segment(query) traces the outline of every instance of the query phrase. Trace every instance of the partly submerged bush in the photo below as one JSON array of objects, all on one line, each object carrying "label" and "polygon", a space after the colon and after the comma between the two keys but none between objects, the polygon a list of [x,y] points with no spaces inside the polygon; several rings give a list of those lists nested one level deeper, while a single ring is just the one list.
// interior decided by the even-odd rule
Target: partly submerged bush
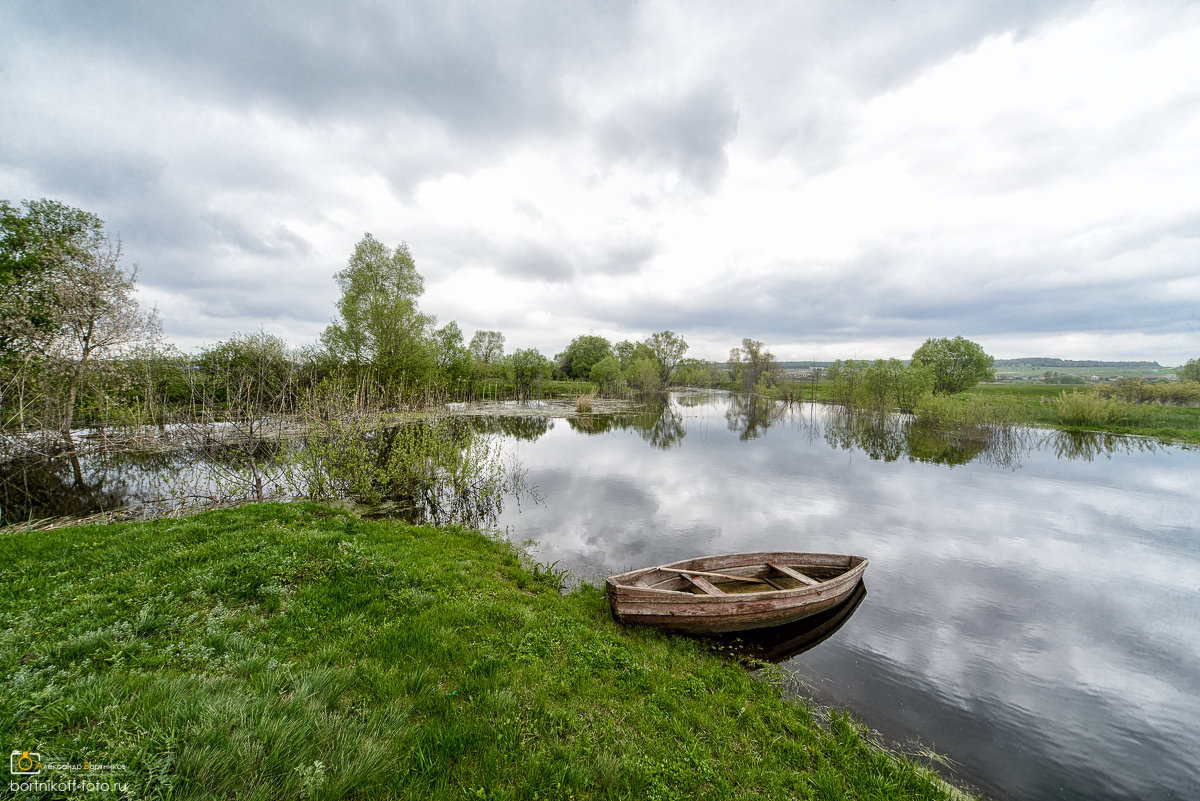
[{"label": "partly submerged bush", "polygon": [[898,359],[880,360],[871,362],[848,360],[835,362],[828,370],[833,400],[842,406],[882,414],[897,410],[911,413],[934,389],[934,372],[924,365],[906,365]]},{"label": "partly submerged bush", "polygon": [[396,424],[386,419],[381,407],[360,395],[332,385],[321,385],[309,398],[303,439],[292,455],[292,484],[302,494],[314,500],[347,499],[371,505],[387,503],[432,521],[476,524],[496,516],[504,496],[521,488],[523,474],[515,464],[505,462],[497,439],[475,431],[467,420],[450,418]]}]

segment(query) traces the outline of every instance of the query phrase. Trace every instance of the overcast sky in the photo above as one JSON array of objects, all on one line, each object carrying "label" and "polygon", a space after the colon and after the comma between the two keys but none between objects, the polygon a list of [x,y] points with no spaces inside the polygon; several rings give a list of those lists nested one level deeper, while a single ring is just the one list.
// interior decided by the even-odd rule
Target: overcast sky
[{"label": "overcast sky", "polygon": [[1188,2],[715,2],[339,2],[39,2],[0,3],[0,199],[53,198],[100,214],[138,268],[142,299],[160,310],[168,339],[187,350],[261,327],[299,346],[314,341],[334,315],[336,273],[366,231],[391,246],[406,241],[427,284],[421,309],[464,330],[501,329],[508,349],[534,346],[550,357],[581,333],[633,340],[666,328],[686,336],[693,356],[723,359],[744,336],[764,341],[780,359],[907,357],[926,337],[964,335],[995,356],[1158,360],[1171,366],[1200,355],[1200,4]]}]

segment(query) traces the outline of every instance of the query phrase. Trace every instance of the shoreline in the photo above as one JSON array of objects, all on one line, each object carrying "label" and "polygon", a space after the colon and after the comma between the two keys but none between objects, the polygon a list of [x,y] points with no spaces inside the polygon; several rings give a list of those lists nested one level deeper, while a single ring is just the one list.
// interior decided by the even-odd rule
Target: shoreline
[{"label": "shoreline", "polygon": [[335,797],[346,792],[403,797],[459,797],[483,788],[490,798],[527,797],[533,789],[564,797],[674,798],[707,794],[797,795],[800,789],[915,799],[958,798],[913,761],[880,752],[844,712],[833,712],[822,727],[807,703],[791,702],[739,665],[690,640],[620,627],[610,619],[602,591],[588,584],[564,596],[561,571],[526,560],[509,542],[455,527],[434,528],[365,520],[326,505],[257,504],[172,519],[44,532],[19,532],[0,538],[6,613],[13,623],[0,645],[0,667],[9,678],[14,711],[9,738],[58,757],[75,754],[129,767],[120,779],[150,795],[225,797],[258,786],[270,797]]}]

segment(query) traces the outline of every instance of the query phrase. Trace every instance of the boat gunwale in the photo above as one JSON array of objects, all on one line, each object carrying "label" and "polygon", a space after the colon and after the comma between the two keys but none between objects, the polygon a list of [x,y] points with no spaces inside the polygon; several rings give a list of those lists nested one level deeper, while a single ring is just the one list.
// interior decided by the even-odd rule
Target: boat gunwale
[{"label": "boat gunwale", "polygon": [[[806,552],[773,552],[734,553],[695,557],[645,568],[641,568],[610,576],[605,580],[611,591],[624,596],[623,600],[633,600],[629,594],[642,595],[646,601],[676,599],[679,603],[728,604],[732,602],[747,603],[759,600],[800,598],[810,595],[819,595],[852,579],[857,581],[865,571],[868,561],[865,557],[846,554]],[[629,583],[664,567],[687,570],[685,565],[712,560],[729,559],[738,561],[722,566],[718,569],[764,566],[772,560],[793,566],[805,566],[805,557],[842,559],[849,563],[844,573],[811,585],[781,589],[770,589],[759,592],[741,592],[718,596],[688,593],[682,590],[663,589]],[[815,565],[810,566],[837,567],[842,565]]]}]

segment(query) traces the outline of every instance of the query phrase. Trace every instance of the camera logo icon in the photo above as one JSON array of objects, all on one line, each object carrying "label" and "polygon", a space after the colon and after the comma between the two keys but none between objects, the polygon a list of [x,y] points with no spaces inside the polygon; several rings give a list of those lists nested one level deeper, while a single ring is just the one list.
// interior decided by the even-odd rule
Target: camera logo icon
[{"label": "camera logo icon", "polygon": [[35,775],[41,772],[42,766],[40,758],[40,753],[35,752],[12,750],[10,757],[10,773],[14,775]]}]

